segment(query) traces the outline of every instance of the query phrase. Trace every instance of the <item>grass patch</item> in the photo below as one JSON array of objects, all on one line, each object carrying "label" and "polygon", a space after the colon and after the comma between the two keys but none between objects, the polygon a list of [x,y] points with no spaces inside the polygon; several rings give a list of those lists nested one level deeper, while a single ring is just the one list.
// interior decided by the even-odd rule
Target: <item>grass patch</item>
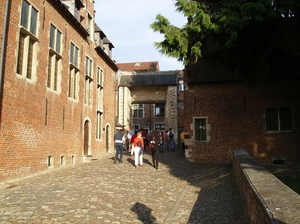
[{"label": "grass patch", "polygon": [[283,177],[277,177],[278,179],[294,191],[300,195],[300,178],[298,178],[290,176],[287,176]]}]

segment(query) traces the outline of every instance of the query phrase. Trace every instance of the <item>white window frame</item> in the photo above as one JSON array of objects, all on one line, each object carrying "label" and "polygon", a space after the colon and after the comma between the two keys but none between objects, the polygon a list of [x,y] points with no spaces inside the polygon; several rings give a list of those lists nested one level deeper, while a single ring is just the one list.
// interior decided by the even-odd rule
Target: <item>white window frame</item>
[{"label": "white window frame", "polygon": [[[193,120],[193,129],[194,133],[193,138],[195,142],[207,142],[210,140],[209,131],[210,127],[208,123],[208,117],[194,117]],[[199,124],[197,121],[197,120],[199,120]],[[200,122],[201,119],[202,122]],[[204,127],[203,125],[204,123]],[[197,124],[197,128],[196,126]]]},{"label": "white window frame", "polygon": [[48,70],[47,87],[52,90],[54,91],[58,91],[60,86],[59,80],[61,79],[61,62],[62,58],[61,53],[62,46],[61,48],[62,42],[62,32],[60,32],[52,23],[50,26],[50,34],[49,51]]},{"label": "white window frame", "polygon": [[[38,21],[39,15],[39,11],[29,3],[24,0],[22,2],[22,6],[20,20],[20,28],[19,43],[18,52],[17,69],[16,73],[25,78],[32,81],[36,81],[37,75],[36,77],[37,63],[37,54],[38,38],[37,33],[39,24]],[[31,19],[34,17],[35,21]],[[23,11],[26,10],[28,11]]]},{"label": "white window frame", "polygon": [[70,44],[70,48],[69,75],[69,82],[68,97],[74,100],[78,100],[78,94],[79,76],[79,69],[78,65],[79,59],[79,49],[72,41]]},{"label": "white window frame", "polygon": [[84,103],[85,105],[90,107],[91,105],[92,107],[92,96],[93,74],[93,61],[90,57],[86,56],[86,58],[85,63],[86,61],[85,67],[86,65],[85,74],[85,86]]},{"label": "white window frame", "polygon": [[[144,104],[132,104],[132,115],[134,119],[144,118]],[[140,115],[139,111],[141,111],[142,115],[143,116],[138,116]],[[137,111],[137,116],[133,115],[135,114],[135,111]]]}]

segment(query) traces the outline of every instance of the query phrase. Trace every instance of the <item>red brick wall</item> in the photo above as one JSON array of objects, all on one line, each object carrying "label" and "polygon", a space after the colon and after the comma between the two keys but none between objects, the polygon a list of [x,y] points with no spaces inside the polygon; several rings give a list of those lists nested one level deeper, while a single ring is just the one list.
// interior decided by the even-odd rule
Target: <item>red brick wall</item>
[{"label": "red brick wall", "polygon": [[[106,145],[113,151],[114,117],[114,92],[114,70],[94,51],[94,44],[77,31],[76,27],[68,23],[66,16],[61,14],[47,1],[34,0],[29,1],[39,12],[38,34],[39,40],[38,47],[36,80],[32,81],[27,80],[16,73],[21,5],[21,1],[12,1],[11,5],[6,60],[4,71],[3,93],[0,119],[1,123],[0,130],[0,181],[25,175],[48,169],[47,158],[52,155],[54,159],[54,168],[60,167],[60,157],[64,156],[66,160],[66,165],[70,165],[72,154],[76,159],[76,164],[83,161],[84,122],[89,119],[89,133],[91,154],[96,157],[106,152]],[[108,143],[106,142],[105,131],[101,131],[102,136],[101,140],[96,140],[96,79],[94,75],[93,94],[93,102],[91,107],[86,107],[83,102],[84,86],[85,56],[88,55],[94,62],[94,71],[96,71],[96,66],[100,66],[104,71],[104,110],[102,128],[109,127]],[[49,36],[49,29],[51,22],[63,33],[62,40],[62,51],[61,92],[55,93],[46,89],[47,75]],[[69,50],[71,41],[80,48],[80,64],[79,97],[78,101],[70,100],[68,96]],[[93,5],[89,0],[88,9],[93,16]],[[4,5],[0,2],[1,10],[1,19],[3,13]],[[47,124],[44,123],[47,112]],[[86,21],[82,21],[83,26]]]},{"label": "red brick wall", "polygon": [[[188,88],[185,92],[184,111],[184,120],[185,128],[190,131],[190,137],[193,138],[193,132],[190,127],[193,123],[193,117],[207,117],[210,128],[209,135],[211,139],[208,142],[202,143],[193,142],[189,147],[192,158],[197,161],[208,162],[232,162],[232,150],[238,148],[243,148],[252,156],[259,161],[263,163],[272,163],[271,157],[287,157],[287,162],[296,162],[300,160],[300,99],[296,96],[300,96],[299,80],[291,81],[275,81],[267,83],[263,86],[249,89],[242,83],[236,82],[189,84]],[[269,133],[265,132],[265,122],[264,115],[266,107],[291,107],[293,112],[294,130],[290,132],[274,133]]]},{"label": "red brick wall", "polygon": [[155,105],[153,104],[144,104],[144,117],[142,118],[133,118],[133,124],[136,125],[136,124],[140,125],[140,127],[141,129],[146,128],[146,127],[150,129],[154,129],[154,124],[157,123],[165,123],[165,117],[159,118],[160,117],[155,117],[154,111],[155,109]]}]

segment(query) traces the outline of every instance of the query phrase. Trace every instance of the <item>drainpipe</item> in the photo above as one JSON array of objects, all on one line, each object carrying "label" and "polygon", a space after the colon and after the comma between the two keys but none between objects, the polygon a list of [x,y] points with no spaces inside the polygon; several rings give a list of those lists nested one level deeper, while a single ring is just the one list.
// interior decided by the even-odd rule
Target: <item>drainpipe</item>
[{"label": "drainpipe", "polygon": [[[2,34],[3,32],[2,39],[2,43],[0,61],[0,97],[2,96],[2,86],[4,66],[5,56],[6,46],[7,32],[8,20],[9,16],[10,0],[6,0],[5,15],[4,20],[4,24]],[[0,98],[0,103],[2,101]]]},{"label": "drainpipe", "polygon": [[125,125],[124,127],[125,123],[125,116],[124,118],[125,114],[125,99],[124,101],[125,95],[125,87],[123,87],[123,98],[122,102],[123,100],[122,104],[122,108],[123,122],[122,123],[124,124],[122,124],[125,130]]}]

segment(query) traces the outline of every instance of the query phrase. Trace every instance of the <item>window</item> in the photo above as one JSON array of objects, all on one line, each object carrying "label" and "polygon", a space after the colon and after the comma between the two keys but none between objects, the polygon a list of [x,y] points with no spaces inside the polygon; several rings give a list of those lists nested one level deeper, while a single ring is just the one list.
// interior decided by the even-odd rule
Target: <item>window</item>
[{"label": "window", "polygon": [[163,103],[157,103],[159,104],[155,104],[155,117],[164,117],[165,115],[165,104]]},{"label": "window", "polygon": [[183,92],[184,90],[184,81],[183,80],[179,80],[178,90],[179,92]]},{"label": "window", "polygon": [[93,40],[93,32],[94,34],[93,29],[93,24],[94,24],[92,16],[89,14],[87,16],[87,30],[89,34],[91,39]]},{"label": "window", "polygon": [[96,89],[97,93],[97,110],[99,111],[103,111],[103,71],[102,69],[98,67],[97,70],[97,91]]},{"label": "window", "polygon": [[292,115],[291,108],[267,108],[266,111],[266,130],[269,131],[286,131],[291,130],[293,129],[292,120]]},{"label": "window", "polygon": [[50,30],[50,34],[49,53],[48,70],[47,87],[57,91],[57,88],[58,76],[60,73],[61,69],[59,69],[61,62],[61,57],[60,53],[61,45],[61,32],[59,31],[51,24]]},{"label": "window", "polygon": [[97,85],[102,86],[103,86],[103,71],[99,66],[97,69]]},{"label": "window", "polygon": [[133,118],[143,118],[144,110],[144,105],[142,104],[133,104]]},{"label": "window", "polygon": [[79,54],[79,48],[78,48],[72,43],[71,42],[70,51],[70,63],[74,65],[76,67],[78,67],[78,63],[79,59],[78,60]]},{"label": "window", "polygon": [[154,130],[160,129],[164,131],[165,129],[165,123],[155,123],[154,126]]},{"label": "window", "polygon": [[97,67],[97,76],[96,80],[97,84],[97,88],[96,92],[97,96],[97,113],[96,130],[96,139],[100,140],[101,138],[101,128],[102,124],[103,108],[103,70],[99,67]]},{"label": "window", "polygon": [[133,129],[136,130],[140,130],[140,125],[136,124],[133,124]]},{"label": "window", "polygon": [[29,79],[33,80],[36,67],[37,53],[37,45],[38,41],[37,34],[37,27],[38,11],[30,5],[27,1],[23,0],[22,5],[20,26],[19,45],[18,52],[17,69],[17,73]]},{"label": "window", "polygon": [[96,139],[100,140],[101,138],[101,134],[102,118],[102,113],[99,111],[97,111],[96,124]]},{"label": "window", "polygon": [[21,19],[21,26],[23,27],[31,33],[36,36],[37,28],[37,21],[38,11],[30,5],[27,1],[23,0],[22,4]]},{"label": "window", "polygon": [[76,100],[78,99],[77,94],[78,89],[77,87],[79,80],[79,72],[78,63],[79,59],[78,58],[79,52],[79,48],[78,48],[72,43],[71,42],[70,49],[70,59],[69,78],[69,86],[68,97],[72,98],[72,99]]},{"label": "window", "polygon": [[92,80],[93,65],[93,61],[88,57],[86,57],[86,62],[85,79],[85,96],[84,101],[85,105],[90,106],[91,106],[92,102],[92,86],[93,78]]},{"label": "window", "polygon": [[207,118],[195,118],[194,121],[194,125],[195,125],[194,129],[195,137],[195,141],[206,141],[207,139]]}]

